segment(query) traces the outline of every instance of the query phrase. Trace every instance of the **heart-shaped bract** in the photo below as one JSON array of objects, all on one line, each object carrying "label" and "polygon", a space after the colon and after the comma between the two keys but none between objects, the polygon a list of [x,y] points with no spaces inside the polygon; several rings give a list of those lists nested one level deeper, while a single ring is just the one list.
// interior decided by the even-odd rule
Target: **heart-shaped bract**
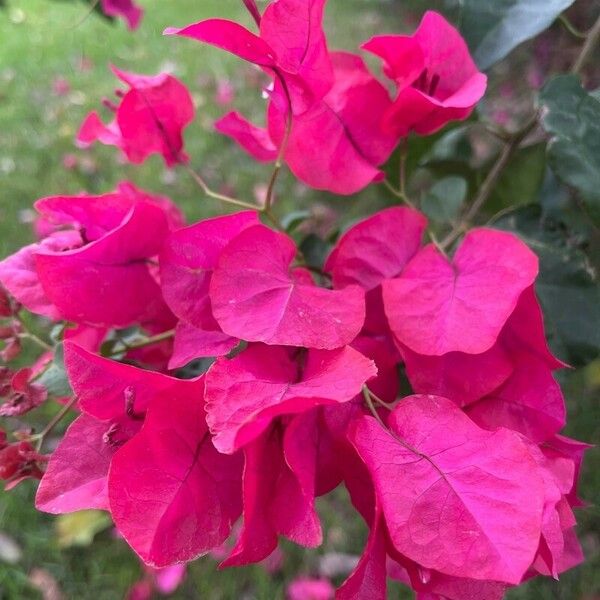
[{"label": "heart-shaped bract", "polygon": [[527,446],[518,434],[504,428],[490,432],[479,428],[450,400],[432,396],[412,396],[402,400],[389,415],[387,432],[372,416],[358,419],[352,437],[354,445],[371,473],[393,545],[403,555],[423,566],[449,575],[517,584],[522,580],[534,557],[540,540],[545,491],[542,475]]},{"label": "heart-shaped bract", "polygon": [[221,254],[210,283],[210,297],[213,313],[222,330],[229,335],[248,341],[262,342],[273,345],[285,345],[324,349],[333,349],[349,344],[359,332],[364,320],[364,292],[356,286],[350,286],[342,291],[324,289],[306,282],[306,277],[295,277],[290,267],[296,252],[295,244],[287,237],[261,225],[246,229],[231,241]]},{"label": "heart-shaped bract", "polygon": [[224,542],[241,510],[241,485],[242,461],[240,455],[226,456],[217,452],[212,444],[205,421],[202,397],[171,391],[153,399],[141,432],[119,450],[112,460],[109,477],[109,498],[111,514],[120,532],[144,562],[159,568],[180,562],[192,560]]},{"label": "heart-shaped bract", "polygon": [[308,350],[306,357],[294,356],[295,351],[287,348],[254,344],[231,360],[219,358],[207,373],[206,384],[207,421],[214,436],[214,445],[220,452],[231,453],[259,436],[276,416],[301,412],[319,405],[347,402],[359,394],[364,383],[378,373],[374,363],[352,348],[346,347],[330,351]]},{"label": "heart-shaped bract", "polygon": [[492,347],[515,307],[522,292],[533,284],[538,271],[538,260],[534,253],[513,234],[483,228],[473,230],[467,234],[451,262],[433,245],[426,246],[407,265],[398,278],[383,282],[383,296],[386,314],[392,331],[400,343],[420,354],[438,356],[451,352],[464,352],[470,354],[480,354]]}]

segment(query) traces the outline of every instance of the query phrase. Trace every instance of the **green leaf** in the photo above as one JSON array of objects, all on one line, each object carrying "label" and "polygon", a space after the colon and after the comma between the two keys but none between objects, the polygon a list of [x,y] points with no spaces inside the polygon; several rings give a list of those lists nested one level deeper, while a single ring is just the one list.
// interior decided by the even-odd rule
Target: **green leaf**
[{"label": "green leaf", "polygon": [[534,37],[550,26],[558,16],[572,4],[575,0],[446,0],[446,4],[458,11],[458,22],[462,33],[466,39],[477,65],[482,69],[487,69],[505,57],[517,46],[523,42]]},{"label": "green leaf", "polygon": [[307,210],[297,210],[289,213],[282,218],[281,223],[284,229],[288,233],[292,233],[300,225],[307,219],[311,216],[311,212]]},{"label": "green leaf", "polygon": [[69,514],[59,515],[56,520],[57,539],[59,547],[64,548],[76,546],[89,546],[92,542],[96,534],[108,528],[112,523],[110,516],[105,512],[97,510],[84,510]]},{"label": "green leaf", "polygon": [[574,75],[565,75],[554,78],[546,85],[540,95],[540,104],[543,110],[542,123],[547,132],[553,135],[548,147],[548,156],[551,167],[560,180],[577,190],[588,207],[592,217],[597,223],[600,219],[600,103],[597,99],[582,88],[578,77]]},{"label": "green leaf", "polygon": [[600,354],[600,291],[597,275],[590,265],[587,256],[575,245],[562,228],[553,227],[552,223],[544,219],[540,205],[531,205],[516,209],[495,222],[494,227],[515,232],[527,243],[538,256],[540,261],[540,272],[536,287],[545,316],[549,341],[560,358],[575,366],[587,364]]},{"label": "green leaf", "polygon": [[333,246],[315,234],[311,233],[301,242],[300,249],[305,259],[308,266],[317,269],[322,270],[324,263]]},{"label": "green leaf", "polygon": [[448,176],[435,183],[423,199],[421,204],[421,208],[426,215],[434,221],[442,223],[451,223],[455,221],[460,211],[466,197],[468,186],[467,182],[464,178],[456,176]]},{"label": "green leaf", "polygon": [[52,396],[59,398],[73,395],[68,379],[64,365],[64,348],[62,342],[55,347],[55,353],[52,362],[43,373],[36,381],[45,387]]},{"label": "green leaf", "polygon": [[473,152],[468,136],[469,126],[464,125],[455,128],[445,133],[432,145],[430,150],[421,158],[420,165],[425,166],[441,162],[455,162],[453,161],[467,162],[471,160]]},{"label": "green leaf", "polygon": [[511,159],[499,179],[486,205],[486,210],[493,214],[508,207],[529,204],[536,201],[544,180],[546,164],[546,146],[544,142],[519,149]]}]

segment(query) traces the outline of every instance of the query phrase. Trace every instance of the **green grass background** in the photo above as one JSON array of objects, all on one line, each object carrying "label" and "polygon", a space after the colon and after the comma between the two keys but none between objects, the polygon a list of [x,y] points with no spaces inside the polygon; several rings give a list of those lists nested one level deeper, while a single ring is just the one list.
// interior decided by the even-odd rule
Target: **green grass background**
[{"label": "green grass background", "polygon": [[[190,220],[222,212],[222,207],[202,195],[184,171],[166,171],[159,157],[153,157],[140,167],[122,164],[113,149],[96,146],[90,151],[76,150],[72,140],[87,111],[99,107],[102,96],[110,96],[117,83],[107,67],[111,63],[128,70],[151,73],[168,68],[189,85],[198,107],[197,119],[186,131],[186,146],[194,167],[202,171],[214,188],[233,191],[240,197],[253,200],[257,185],[267,182],[271,168],[255,164],[231,143],[212,132],[212,121],[227,109],[215,105],[215,81],[227,77],[237,89],[233,106],[260,121],[264,107],[254,70],[226,54],[183,39],[161,37],[165,26],[179,26],[214,15],[249,22],[238,0],[183,0],[141,1],[147,10],[141,29],[131,35],[120,23],[112,25],[95,15],[85,18],[88,9],[82,3],[45,0],[8,0],[8,8],[0,13],[0,256],[5,256],[31,236],[27,222],[31,217],[29,206],[40,196],[87,191],[99,193],[111,190],[120,179],[129,179],[148,190],[169,195],[182,206]],[[9,494],[0,494],[0,531],[10,536],[22,548],[23,556],[15,565],[0,561],[0,600],[40,599],[41,593],[28,582],[32,569],[46,569],[57,581],[66,599],[119,599],[140,575],[140,565],[124,543],[114,539],[108,530],[99,534],[91,546],[59,548],[55,518],[37,513],[32,507],[33,487],[29,482]],[[192,565],[187,579],[175,598],[227,599],[248,598],[266,599],[283,598],[285,586],[295,575],[316,573],[319,556],[327,552],[359,553],[365,540],[365,529],[349,508],[343,492],[318,502],[328,528],[323,548],[308,552],[286,543],[283,571],[271,577],[260,566],[218,572],[212,559],[201,559]],[[327,27],[333,47],[351,49],[374,33],[399,31],[433,2],[385,0],[329,0]],[[516,600],[600,598],[599,513],[594,505],[579,512],[581,536],[589,562],[562,577],[561,582],[533,582],[509,595]],[[570,422],[566,433],[587,441],[598,440],[600,413],[597,401],[600,378],[599,365],[592,365],[578,374],[562,374],[569,402]],[[297,184],[289,174],[283,174],[276,208],[280,213],[319,202],[334,208],[344,221],[373,210],[386,201],[380,190],[370,189],[350,199],[333,199]],[[592,503],[600,492],[600,465],[597,454],[591,454],[584,468],[582,494]],[[64,96],[53,94],[53,83],[58,77],[68,80],[71,90]],[[63,157],[74,153],[82,166],[71,171],[63,168]],[[398,586],[391,586],[389,598],[409,598]],[[89,71],[79,68],[83,59],[92,63]]]}]

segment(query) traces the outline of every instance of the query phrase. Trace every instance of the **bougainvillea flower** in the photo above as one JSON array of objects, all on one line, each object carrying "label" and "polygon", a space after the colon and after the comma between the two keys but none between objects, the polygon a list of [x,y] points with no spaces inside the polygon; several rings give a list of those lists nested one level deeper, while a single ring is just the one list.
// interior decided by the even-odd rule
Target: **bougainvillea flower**
[{"label": "bougainvillea flower", "polygon": [[10,384],[10,391],[7,400],[0,405],[0,416],[5,417],[22,415],[38,407],[45,402],[48,396],[48,392],[44,386],[31,380],[33,373],[32,368],[22,368],[13,375]]},{"label": "bougainvillea flower", "polygon": [[92,112],[87,116],[78,133],[77,140],[82,147],[86,147],[97,141],[120,148],[128,160],[133,163],[142,163],[153,153],[160,153],[168,166],[187,161],[188,157],[183,151],[182,131],[194,118],[195,110],[191,96],[184,84],[174,77],[166,73],[153,76],[148,76],[125,72],[113,67],[114,74],[130,88],[124,95],[116,111],[115,119],[108,125],[104,124],[96,112]]},{"label": "bougainvillea flower", "polygon": [[209,286],[213,271],[222,251],[229,242],[243,230],[259,223],[257,214],[251,210],[235,214],[206,220],[172,233],[167,239],[159,258],[161,283],[164,299],[174,313],[181,321],[176,331],[175,346],[176,355],[171,364],[178,367],[197,357],[222,355],[230,351],[238,342],[237,338],[224,334],[213,316],[209,294]]},{"label": "bougainvillea flower", "polygon": [[0,281],[12,295],[30,311],[55,320],[64,319],[93,325],[120,326],[138,321],[168,323],[172,316],[163,300],[149,260],[158,253],[169,230],[183,225],[182,213],[166,198],[152,196],[124,181],[114,193],[97,196],[50,197],[38,200],[36,208],[52,234],[39,242],[25,247],[0,263]]},{"label": "bougainvillea flower", "polygon": [[224,542],[231,532],[231,526],[241,513],[241,490],[242,456],[224,456],[215,450],[206,426],[202,396],[172,392],[158,396],[150,403],[142,431],[116,452],[111,464],[108,487],[111,514],[121,534],[145,563],[155,567],[164,567],[180,562],[192,560]]},{"label": "bougainvillea flower", "polygon": [[364,293],[358,286],[349,286],[342,291],[323,289],[306,281],[306,272],[300,279],[289,268],[296,254],[296,246],[291,239],[264,226],[258,225],[246,229],[230,242],[221,253],[210,283],[210,298],[214,317],[224,332],[237,338],[277,345],[287,345],[326,349],[336,348],[349,344],[359,332],[364,320]]},{"label": "bougainvillea flower", "polygon": [[405,366],[407,377],[415,393],[428,393],[448,398],[460,405],[467,405],[488,395],[501,386],[512,374],[514,365],[509,352],[500,343],[496,343],[492,348],[480,354],[468,354],[461,352],[450,352],[441,356],[429,356],[416,353],[405,346],[400,346],[400,350]]},{"label": "bougainvillea flower", "polygon": [[231,453],[259,436],[276,416],[301,412],[316,406],[349,401],[361,391],[363,384],[377,373],[374,363],[357,351],[350,347],[327,351],[310,349],[306,355],[287,348],[257,344],[251,346],[231,360],[219,358],[207,373],[206,388],[207,422],[214,436],[215,447],[221,452]]},{"label": "bougainvillea flower", "polygon": [[5,440],[0,440],[0,480],[5,480],[4,491],[9,491],[26,479],[41,479],[43,472],[39,466],[47,460],[46,456],[40,455],[30,443],[26,441],[20,441],[7,445]]},{"label": "bougainvillea flower", "polygon": [[[370,73],[361,57],[349,53],[337,52],[331,54],[335,77],[333,85],[325,97],[316,102],[301,115],[294,115],[284,157],[291,171],[302,181],[311,187],[345,195],[357,192],[372,182],[382,178],[383,174],[377,167],[388,159],[398,141],[398,136],[382,131],[381,115],[392,105],[387,90]],[[217,130],[231,137],[256,159],[261,161],[273,159],[276,155],[273,148],[279,148],[285,139],[287,109],[282,99],[281,86],[277,85],[270,95],[271,99],[267,113],[268,128],[264,130],[250,123],[237,113],[230,113],[216,123]]]},{"label": "bougainvillea flower", "polygon": [[136,203],[119,225],[103,236],[79,248],[62,252],[39,249],[34,256],[36,271],[43,290],[63,318],[76,322],[82,322],[99,326],[124,326],[160,318],[169,313],[161,294],[159,286],[150,270],[148,260],[158,254],[167,235],[168,227],[164,211],[155,205],[143,201]]},{"label": "bougainvillea flower", "polygon": [[71,386],[78,399],[78,405],[82,411],[101,420],[119,419],[128,412],[132,414],[143,414],[155,397],[160,395],[187,396],[202,399],[205,382],[199,379],[178,379],[156,372],[145,370],[98,356],[67,340],[64,345],[64,356],[65,366]]},{"label": "bougainvillea flower", "polygon": [[371,333],[383,334],[389,331],[381,297],[381,283],[386,279],[397,277],[407,263],[419,250],[427,221],[423,214],[407,207],[392,207],[383,210],[361,221],[346,231],[340,238],[325,263],[324,270],[332,276],[333,287],[338,290],[355,283],[366,290],[366,309],[365,330]]},{"label": "bougainvillea flower", "polygon": [[314,503],[314,489],[316,462],[316,450],[314,446],[306,445],[305,432],[301,423],[298,429],[291,422],[284,432],[280,425],[273,428],[249,444],[244,449],[245,463],[243,481],[243,526],[235,545],[230,554],[221,566],[237,566],[260,561],[269,556],[277,546],[278,535],[282,535],[298,544],[308,547],[317,547],[322,541],[322,531]]},{"label": "bougainvillea flower", "polygon": [[134,31],[139,25],[144,12],[142,8],[134,4],[132,0],[101,0],[101,6],[102,10],[107,16],[114,17],[120,17],[126,22],[129,29]]},{"label": "bougainvillea flower", "polygon": [[398,85],[398,96],[384,118],[384,127],[402,137],[413,131],[421,135],[430,134],[438,130],[451,120],[462,120],[468,117],[476,104],[484,95],[487,83],[487,77],[478,70],[460,33],[440,15],[430,10],[424,16],[414,36],[387,35],[374,37],[363,45],[364,49],[380,57],[383,61],[385,74]]},{"label": "bougainvillea flower", "polygon": [[[490,349],[480,354],[467,354],[463,352],[450,352],[441,356],[429,356],[416,353],[405,346],[398,344],[406,369],[406,374],[415,393],[429,393],[444,396],[463,406],[484,398],[499,388],[510,376],[514,369],[535,361],[550,371],[566,366],[554,357],[548,348],[544,332],[543,317],[532,285],[521,294],[513,312],[503,328],[497,341]],[[530,394],[536,394],[535,385],[531,386]],[[463,373],[470,373],[469,377],[465,377]]]},{"label": "bougainvillea flower", "polygon": [[9,296],[2,286],[0,286],[0,318],[6,317],[10,317],[13,313],[14,308]]},{"label": "bougainvillea flower", "polygon": [[294,114],[301,114],[328,92],[333,80],[332,68],[322,24],[325,0],[277,0],[269,4],[260,20],[260,35],[258,36],[236,23],[221,19],[210,19],[179,29],[169,28],[164,33],[180,35],[217,46],[263,68],[271,75],[275,74],[284,81],[289,94]]},{"label": "bougainvillea flower", "polygon": [[288,586],[286,592],[288,600],[334,600],[335,588],[329,580],[320,578],[319,579],[300,577],[292,581]]},{"label": "bougainvillea flower", "polygon": [[451,262],[433,245],[428,245],[409,262],[399,277],[383,282],[383,296],[386,314],[392,331],[400,343],[420,354],[438,356],[451,352],[479,354],[491,348],[514,309],[522,292],[533,284],[538,271],[537,256],[513,234],[483,228],[470,231],[464,239]]},{"label": "bougainvillea flower", "polygon": [[36,495],[36,508],[41,511],[58,514],[88,509],[109,510],[107,485],[110,463],[117,449],[137,432],[141,426],[141,422],[126,418],[124,411],[120,421],[103,421],[85,414],[80,415],[69,427],[50,459]]},{"label": "bougainvillea flower", "polygon": [[59,320],[62,316],[59,310],[50,299],[43,288],[38,276],[35,259],[37,252],[47,249],[54,251],[62,251],[80,247],[82,242],[79,232],[73,231],[66,231],[53,234],[38,243],[27,245],[0,262],[0,282],[12,296],[30,312],[41,315],[53,320]]},{"label": "bougainvillea flower", "polygon": [[246,120],[242,115],[236,112],[230,112],[216,122],[215,125],[216,130],[232,138],[249,154],[258,161],[263,162],[268,162],[273,161],[277,158],[278,152],[277,147],[271,138],[267,129],[255,125]]},{"label": "bougainvillea flower", "polygon": [[500,429],[491,432],[478,428],[452,401],[434,396],[415,396],[403,399],[389,415],[389,433],[371,416],[357,420],[352,440],[371,473],[393,545],[402,554],[422,566],[453,576],[497,581],[518,584],[531,564],[539,544],[545,495],[544,480],[522,437],[510,430]]},{"label": "bougainvillea flower", "polygon": [[550,439],[564,427],[566,419],[566,408],[560,387],[553,377],[549,368],[542,362],[536,359],[523,360],[505,384],[485,398],[469,407],[467,412],[472,419],[481,426],[490,429],[505,427],[518,431],[536,442],[540,442]]}]

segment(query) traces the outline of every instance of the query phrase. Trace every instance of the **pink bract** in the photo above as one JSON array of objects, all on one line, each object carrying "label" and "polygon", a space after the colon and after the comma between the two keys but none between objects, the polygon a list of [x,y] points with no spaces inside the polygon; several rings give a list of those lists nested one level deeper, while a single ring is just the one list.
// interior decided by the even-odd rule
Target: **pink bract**
[{"label": "pink bract", "polygon": [[[399,552],[423,566],[454,576],[500,581],[515,584],[519,583],[531,564],[539,543],[545,494],[542,476],[527,447],[517,434],[505,429],[488,432],[479,428],[449,400],[431,396],[413,396],[403,400],[389,416],[390,433],[385,430],[370,416],[357,421],[353,442],[372,475],[393,544]],[[450,555],[447,551],[448,547],[454,548]]]},{"label": "pink bract", "polygon": [[113,67],[114,74],[131,88],[124,95],[116,111],[115,119],[107,126],[103,123],[95,111],[87,116],[78,133],[77,140],[81,146],[86,147],[97,141],[120,148],[130,162],[142,164],[151,153],[160,153],[168,166],[187,161],[188,157],[183,151],[182,130],[193,120],[195,111],[192,99],[186,87],[174,77],[165,73],[154,76],[148,76],[125,72]]},{"label": "pink bract", "polygon": [[207,374],[206,388],[207,418],[217,449],[222,452],[231,453],[259,436],[277,415],[298,413],[322,404],[329,404],[348,401],[361,392],[362,385],[377,373],[374,363],[355,350],[349,347],[329,351],[309,350],[305,357],[292,349],[257,344],[251,346],[231,360],[222,358],[217,360]]},{"label": "pink bract", "polygon": [[101,0],[102,11],[107,15],[111,17],[119,17],[125,20],[129,29],[134,30],[138,28],[144,12],[142,8],[134,4],[133,0]]},{"label": "pink bract", "polygon": [[398,85],[398,94],[392,106],[387,112],[384,120],[386,129],[405,138],[412,130],[421,135],[428,135],[438,130],[451,120],[464,120],[470,115],[475,105],[484,95],[487,83],[487,77],[478,70],[460,33],[440,15],[429,10],[424,16],[414,36],[387,35],[374,37],[363,45],[364,49],[380,57],[384,63],[384,73]]},{"label": "pink bract", "polygon": [[346,345],[354,339],[362,326],[364,318],[364,294],[360,288],[352,285],[342,291],[328,290],[307,282],[304,275],[298,281],[290,267],[297,250],[291,239],[264,226],[258,225],[244,230],[227,245],[220,256],[212,276],[209,293],[214,317],[224,332],[236,338],[276,345],[285,345],[324,349],[332,349]]},{"label": "pink bract", "polygon": [[383,283],[383,295],[386,313],[392,330],[398,341],[420,354],[438,356],[451,352],[464,352],[470,354],[479,354],[491,348],[514,309],[522,292],[533,284],[538,271],[538,259],[515,235],[489,229],[476,229],[468,233],[451,262],[432,245],[427,246],[412,259],[398,278]]},{"label": "pink bract", "polygon": [[171,392],[157,397],[151,403],[141,432],[119,450],[112,460],[109,476],[109,498],[111,514],[120,532],[145,563],[157,567],[165,567],[179,562],[192,560],[224,542],[240,512],[241,506],[240,482],[242,467],[241,456],[226,456],[218,453],[213,446],[206,426],[201,395]]}]

